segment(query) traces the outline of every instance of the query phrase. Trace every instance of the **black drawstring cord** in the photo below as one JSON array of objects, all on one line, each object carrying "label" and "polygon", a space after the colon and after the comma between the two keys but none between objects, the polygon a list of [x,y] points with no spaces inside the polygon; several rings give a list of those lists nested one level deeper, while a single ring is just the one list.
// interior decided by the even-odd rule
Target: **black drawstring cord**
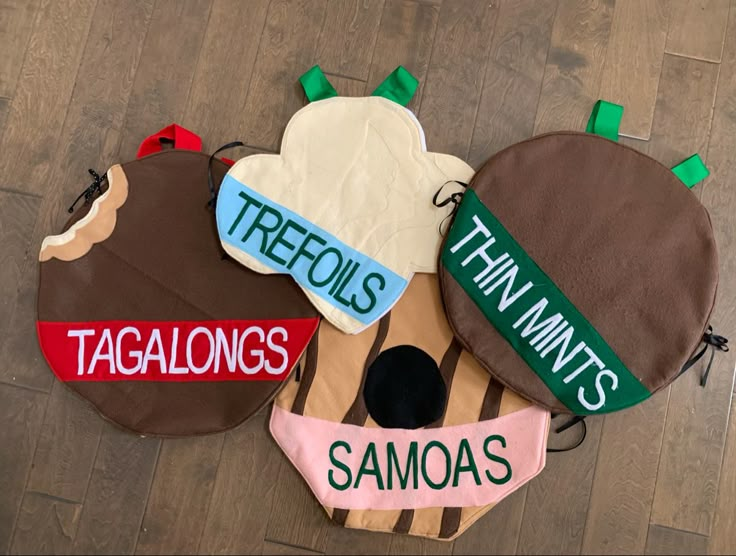
[{"label": "black drawstring cord", "polygon": [[728,339],[722,336],[713,333],[712,327],[708,325],[708,328],[702,339],[704,345],[699,352],[686,363],[681,370],[678,376],[682,374],[692,367],[695,363],[701,359],[709,347],[712,347],[710,358],[705,370],[701,376],[700,385],[705,388],[712,365],[716,350],[725,352],[729,352]]},{"label": "black drawstring cord", "polygon": [[463,196],[463,192],[457,192],[453,193],[447,198],[440,202],[437,201],[438,197],[444,186],[450,183],[457,183],[465,188],[469,187],[467,183],[462,182],[455,180],[451,180],[446,182],[445,182],[435,194],[432,200],[433,205],[439,208],[446,206],[450,203],[454,204],[452,211],[440,222],[439,227],[440,235],[444,236],[444,233],[442,229],[445,222],[454,215],[458,208]]},{"label": "black drawstring cord", "polygon": [[[587,426],[585,420],[585,416],[575,416],[553,431],[557,434],[561,433],[579,423],[582,423],[582,434],[577,443],[572,446],[565,448],[547,448],[547,453],[558,453],[571,451],[579,447],[584,441],[587,435]],[[556,413],[551,416],[556,418]]]},{"label": "black drawstring cord", "polygon": [[68,210],[68,213],[73,213],[76,205],[84,197],[84,205],[90,203],[95,193],[99,195],[102,194],[101,186],[107,179],[106,173],[101,176],[93,169],[88,169],[88,171],[94,180],[92,184],[83,191],[75,200]]},{"label": "black drawstring cord", "polygon": [[233,141],[222,146],[212,153],[208,162],[208,183],[210,194],[210,199],[207,206],[213,209],[216,203],[217,193],[215,190],[214,181],[212,174],[212,162],[217,154],[222,151],[231,148],[244,146],[244,143],[240,141]]}]

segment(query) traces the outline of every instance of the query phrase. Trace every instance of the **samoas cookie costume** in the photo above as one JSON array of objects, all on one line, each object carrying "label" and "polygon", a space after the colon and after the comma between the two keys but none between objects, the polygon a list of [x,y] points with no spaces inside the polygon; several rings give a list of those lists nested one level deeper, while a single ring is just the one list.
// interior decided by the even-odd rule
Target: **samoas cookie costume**
[{"label": "samoas cookie costume", "polygon": [[361,334],[348,336],[324,321],[306,351],[301,381],[291,380],[275,400],[269,428],[277,443],[302,475],[334,523],[347,527],[416,535],[443,540],[455,538],[509,494],[537,475],[543,469],[550,413],[531,404],[490,377],[452,335],[443,310],[436,274],[417,274],[393,309]]},{"label": "samoas cookie costume", "polygon": [[431,203],[433,193],[449,180],[469,181],[474,171],[456,156],[427,152],[423,131],[416,117],[406,107],[418,82],[400,66],[369,98],[340,98],[316,65],[300,79],[310,103],[296,113],[285,128],[280,155],[258,154],[240,159],[224,178],[217,198],[217,221],[222,246],[230,256],[257,272],[291,274],[321,314],[342,332],[354,334],[370,326],[384,315],[401,296],[415,272],[435,273],[440,242],[439,223],[450,213],[451,207],[438,211]]},{"label": "samoas cookie costume", "polygon": [[712,333],[709,324],[718,282],[718,260],[709,214],[689,188],[709,174],[697,154],[671,169],[639,152],[616,142],[623,107],[600,101],[595,108],[586,133],[562,132],[538,136],[509,147],[490,158],[473,178],[461,201],[443,246],[439,276],[450,325],[459,340],[495,378],[523,396],[555,412],[585,415],[615,411],[637,404],[669,384],[702,356],[709,345],[725,351],[727,339]]},{"label": "samoas cookie costume", "polygon": [[[207,206],[208,155],[202,153],[200,137],[174,124],[143,142],[136,161],[113,166],[85,192],[86,204],[71,217],[62,234],[45,238],[41,247],[37,334],[44,355],[55,375],[77,393],[91,402],[103,416],[136,433],[176,436],[212,433],[238,425],[266,404],[281,390],[318,326],[319,315],[300,290],[287,276],[266,276],[251,271],[222,255],[211,210]],[[229,167],[222,160],[211,160],[212,179],[219,184]],[[174,149],[161,150],[161,141],[173,143]]]}]

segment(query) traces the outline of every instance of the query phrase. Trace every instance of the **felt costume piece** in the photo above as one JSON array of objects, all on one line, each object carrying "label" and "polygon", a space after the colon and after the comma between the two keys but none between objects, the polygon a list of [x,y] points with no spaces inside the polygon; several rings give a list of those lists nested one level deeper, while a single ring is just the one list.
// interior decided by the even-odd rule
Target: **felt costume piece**
[{"label": "felt costume piece", "polygon": [[[79,395],[91,402],[104,417],[136,433],[175,436],[211,433],[235,427],[269,402],[284,385],[317,327],[320,316],[288,276],[266,276],[251,271],[222,255],[212,212],[207,206],[208,155],[201,152],[199,137],[174,124],[143,142],[136,161],[113,166],[83,194],[87,203],[72,216],[61,234],[47,237],[41,246],[37,333],[42,352],[55,375]],[[225,162],[213,158],[211,168],[214,181],[219,183],[229,168]],[[174,149],[161,150],[161,141],[173,143]]]},{"label": "felt costume piece", "polygon": [[304,478],[333,521],[345,527],[416,535],[443,540],[454,539],[499,501],[538,474],[544,466],[550,414],[507,389],[487,374],[453,336],[444,314],[436,274],[417,274],[392,310],[361,334],[347,336],[325,321],[306,350],[301,381],[291,380],[275,400],[270,425],[272,436]]},{"label": "felt costume piece", "polygon": [[257,272],[291,274],[321,314],[341,331],[354,334],[370,326],[384,315],[401,296],[415,272],[436,272],[440,222],[450,214],[451,207],[438,211],[432,204],[432,194],[448,180],[468,181],[474,172],[464,161],[446,154],[427,152],[423,131],[416,117],[405,107],[416,88],[416,80],[400,66],[369,98],[340,98],[316,65],[300,79],[311,102],[296,113],[286,127],[280,155],[258,154],[240,159],[226,175],[219,191],[216,212],[222,246],[230,256]]},{"label": "felt costume piece", "polygon": [[458,340],[493,377],[528,399],[555,412],[582,415],[611,412],[637,404],[670,383],[690,364],[689,360],[703,342],[725,349],[725,339],[711,334],[708,326],[718,284],[718,260],[709,214],[689,188],[709,173],[697,155],[672,169],[635,150],[615,142],[623,107],[600,102],[591,117],[587,133],[565,132],[544,134],[512,146],[491,157],[473,178],[458,207],[442,249],[439,276],[449,321]]}]

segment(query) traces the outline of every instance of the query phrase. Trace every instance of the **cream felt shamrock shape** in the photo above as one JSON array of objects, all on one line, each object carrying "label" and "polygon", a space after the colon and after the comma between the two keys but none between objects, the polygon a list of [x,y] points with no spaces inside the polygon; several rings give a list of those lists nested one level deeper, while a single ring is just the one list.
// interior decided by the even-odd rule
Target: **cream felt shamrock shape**
[{"label": "cream felt shamrock shape", "polygon": [[382,317],[399,299],[415,272],[435,273],[441,237],[439,223],[452,211],[452,206],[436,207],[432,201],[435,194],[446,182],[469,182],[474,170],[455,156],[427,151],[422,128],[414,114],[405,108],[416,88],[417,80],[400,65],[368,98],[339,97],[317,65],[300,78],[310,103],[297,112],[286,127],[280,155],[258,154],[240,159],[229,171],[220,188],[216,208],[219,237],[227,254],[258,273],[290,273],[324,317],[340,330],[354,335]]}]

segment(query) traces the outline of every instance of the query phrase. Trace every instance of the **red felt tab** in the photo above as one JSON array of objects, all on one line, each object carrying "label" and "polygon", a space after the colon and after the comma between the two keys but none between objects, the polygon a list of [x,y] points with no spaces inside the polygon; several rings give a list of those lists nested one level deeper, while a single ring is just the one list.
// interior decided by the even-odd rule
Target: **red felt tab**
[{"label": "red felt tab", "polygon": [[54,373],[63,381],[162,381],[175,382],[269,380],[283,381],[297,362],[318,326],[319,318],[269,320],[147,321],[37,322],[37,332],[43,353]]}]

